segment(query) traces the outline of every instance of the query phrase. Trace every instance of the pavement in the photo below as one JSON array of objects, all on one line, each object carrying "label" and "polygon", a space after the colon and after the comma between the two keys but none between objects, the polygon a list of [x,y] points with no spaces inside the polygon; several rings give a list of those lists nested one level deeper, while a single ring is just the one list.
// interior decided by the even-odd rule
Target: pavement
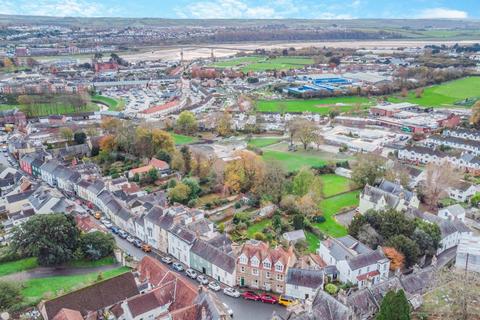
[{"label": "pavement", "polygon": [[[221,301],[227,304],[231,308],[234,313],[234,319],[247,320],[266,320],[271,318],[273,312],[280,316],[284,316],[288,313],[285,307],[278,305],[273,305],[261,303],[261,302],[245,300],[242,298],[233,298],[226,295],[220,290],[217,295]],[[144,256],[149,255],[158,259],[162,257],[155,253],[146,253],[131,244],[125,240],[116,235],[114,235],[118,247],[136,259],[141,260]],[[169,268],[174,272],[178,273],[194,285],[198,285],[198,282],[188,277],[183,273],[180,273],[172,269],[170,264]]]},{"label": "pavement", "polygon": [[454,260],[456,258],[457,246],[455,246],[453,247],[448,249],[443,252],[437,256],[437,268],[441,268],[448,264],[449,262]]},{"label": "pavement", "polygon": [[120,267],[119,263],[111,265],[89,268],[82,268],[60,267],[40,267],[30,270],[16,273],[0,277],[0,280],[7,281],[17,281],[22,282],[30,279],[51,277],[56,276],[62,276],[81,275],[90,273],[94,273],[103,272],[114,269]]}]

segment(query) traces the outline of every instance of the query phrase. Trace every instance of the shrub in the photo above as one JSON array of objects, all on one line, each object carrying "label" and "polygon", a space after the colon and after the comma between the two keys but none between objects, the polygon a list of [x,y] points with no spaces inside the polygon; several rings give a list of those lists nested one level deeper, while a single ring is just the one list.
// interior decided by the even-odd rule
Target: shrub
[{"label": "shrub", "polygon": [[330,283],[325,286],[325,291],[331,295],[335,295],[337,292],[338,291],[338,287],[335,285],[331,283]]},{"label": "shrub", "polygon": [[234,206],[236,210],[237,209],[240,209],[242,205],[241,204],[240,202],[236,202]]},{"label": "shrub", "polygon": [[257,232],[253,234],[253,238],[256,240],[263,241],[265,241],[266,238],[264,234],[260,232]]},{"label": "shrub", "polygon": [[315,215],[312,219],[311,218],[312,222],[317,223],[324,223],[326,220],[324,216],[320,215],[316,216]]}]

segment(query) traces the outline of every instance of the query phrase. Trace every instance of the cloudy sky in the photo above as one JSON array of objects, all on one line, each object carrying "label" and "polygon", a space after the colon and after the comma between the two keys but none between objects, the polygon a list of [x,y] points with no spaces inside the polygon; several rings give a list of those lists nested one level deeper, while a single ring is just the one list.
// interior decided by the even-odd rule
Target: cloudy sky
[{"label": "cloudy sky", "polygon": [[339,0],[205,0],[72,0],[0,0],[0,14],[42,15],[55,16],[83,16],[96,17],[100,16],[115,17],[149,17],[172,18],[294,18],[338,19],[361,18],[480,18],[480,0]]}]

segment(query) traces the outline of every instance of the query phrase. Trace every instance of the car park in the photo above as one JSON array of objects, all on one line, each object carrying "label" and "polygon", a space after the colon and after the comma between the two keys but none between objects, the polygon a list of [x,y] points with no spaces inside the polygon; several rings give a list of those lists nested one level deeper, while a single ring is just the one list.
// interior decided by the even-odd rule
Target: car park
[{"label": "car park", "polygon": [[194,270],[189,268],[189,269],[186,270],[186,275],[193,279],[197,278],[197,274],[195,270],[194,272]]},{"label": "car park", "polygon": [[175,263],[173,263],[172,267],[177,271],[181,272],[184,271],[184,268],[182,264],[177,262]]},{"label": "car park", "polygon": [[118,234],[121,238],[126,239],[128,237],[128,233],[127,233],[123,230],[119,230]]},{"label": "car park", "polygon": [[235,289],[230,287],[225,287],[223,291],[225,295],[227,295],[231,297],[237,298],[241,295],[239,291]]},{"label": "car park", "polygon": [[161,261],[167,264],[171,264],[173,261],[173,259],[171,257],[167,256],[164,257],[163,258],[162,256]]},{"label": "car park", "polygon": [[278,298],[272,295],[268,294],[263,294],[261,295],[260,296],[260,301],[264,303],[276,304],[278,302]]},{"label": "car park", "polygon": [[198,282],[204,285],[207,285],[209,282],[206,276],[202,275],[198,275],[196,279],[197,279]]},{"label": "car park", "polygon": [[298,299],[295,298],[290,296],[285,295],[281,295],[278,300],[278,304],[282,305],[286,307],[297,304],[299,302]]},{"label": "car park", "polygon": [[245,291],[240,295],[246,300],[251,300],[256,301],[260,300],[260,296],[254,292],[252,291]]},{"label": "car park", "polygon": [[212,290],[218,292],[221,288],[219,283],[215,281],[208,283],[208,287]]}]

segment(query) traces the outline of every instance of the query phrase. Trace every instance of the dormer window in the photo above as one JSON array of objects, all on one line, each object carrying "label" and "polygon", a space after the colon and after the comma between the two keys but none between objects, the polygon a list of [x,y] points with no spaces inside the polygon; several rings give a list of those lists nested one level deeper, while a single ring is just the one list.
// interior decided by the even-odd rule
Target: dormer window
[{"label": "dormer window", "polygon": [[283,265],[281,263],[277,263],[276,265],[275,263],[275,271],[279,272],[283,272]]},{"label": "dormer window", "polygon": [[245,255],[241,255],[239,259],[241,264],[247,264],[248,260],[247,262],[247,259]]},{"label": "dormer window", "polygon": [[251,258],[251,265],[255,267],[258,267],[260,262],[258,258],[254,256],[254,257]]},{"label": "dormer window", "polygon": [[271,269],[271,265],[270,261],[264,261],[263,264],[263,268],[266,269]]}]

